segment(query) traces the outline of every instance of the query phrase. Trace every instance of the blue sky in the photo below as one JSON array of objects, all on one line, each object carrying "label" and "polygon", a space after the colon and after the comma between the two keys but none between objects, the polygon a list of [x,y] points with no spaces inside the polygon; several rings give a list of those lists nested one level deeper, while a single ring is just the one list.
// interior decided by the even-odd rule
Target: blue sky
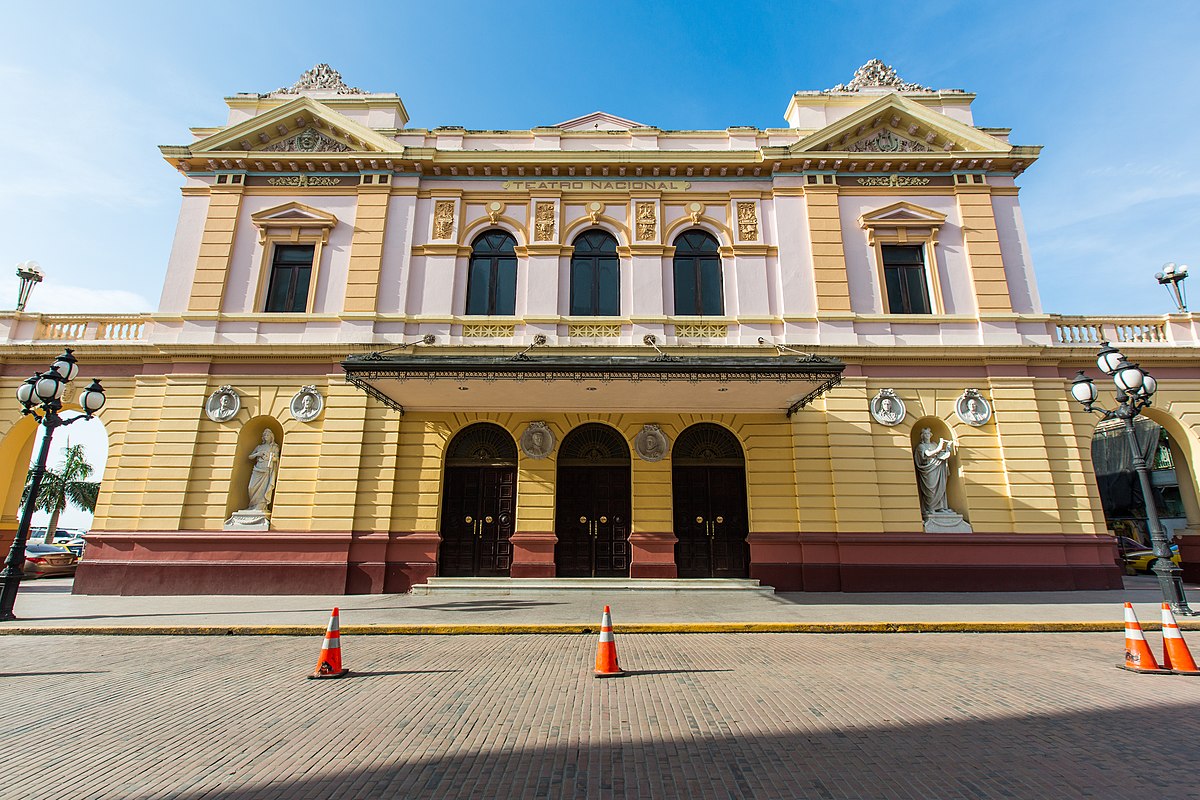
[{"label": "blue sky", "polygon": [[178,211],[180,177],[162,161],[155,146],[188,142],[187,127],[223,123],[225,95],[288,85],[315,62],[331,62],[352,86],[400,93],[417,127],[456,124],[474,128],[520,128],[550,124],[599,109],[669,129],[783,126],[782,113],[794,90],[825,88],[847,80],[861,63],[878,56],[912,82],[976,92],[976,124],[1012,128],[1015,143],[1046,145],[1042,160],[1021,177],[1022,203],[1044,305],[1052,313],[1161,314],[1173,307],[1152,276],[1165,260],[1200,262],[1200,152],[1197,148],[1200,4],[1131,3],[914,3],[842,2],[704,3],[342,3],[323,6],[209,2],[202,7],[170,7],[157,3],[11,5],[4,11],[9,35],[0,53],[0,74],[7,96],[0,113],[0,142],[8,157],[0,175],[0,266],[35,258],[49,277],[35,292],[29,310],[69,312],[147,310],[156,306]]}]

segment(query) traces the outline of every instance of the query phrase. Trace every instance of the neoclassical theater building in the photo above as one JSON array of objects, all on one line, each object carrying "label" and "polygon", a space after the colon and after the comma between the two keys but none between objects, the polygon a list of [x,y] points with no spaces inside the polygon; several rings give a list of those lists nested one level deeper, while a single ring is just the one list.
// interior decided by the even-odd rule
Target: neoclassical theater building
[{"label": "neoclassical theater building", "polygon": [[[1200,418],[1195,321],[1186,313],[1143,319],[1060,317],[1042,311],[1020,208],[1018,177],[1038,160],[1041,148],[1010,142],[1009,129],[975,124],[971,93],[908,84],[880,62],[868,62],[846,85],[792,95],[778,129],[667,130],[603,112],[523,130],[412,129],[400,96],[352,89],[325,64],[278,91],[230,96],[226,125],[191,130],[191,142],[161,148],[168,165],[183,175],[182,206],[158,311],[135,316],[0,315],[5,392],[69,345],[109,392],[102,418],[111,443],[96,518],[74,591],[85,593],[403,593],[435,576],[534,578],[752,578],[785,591],[1069,589],[1121,586],[1092,471],[1090,445],[1096,421],[1070,401],[1066,384],[1107,338],[1135,355],[1161,382],[1152,417],[1170,431],[1190,523],[1200,525],[1190,464]],[[4,422],[3,526],[12,531],[34,425],[10,409]]]}]

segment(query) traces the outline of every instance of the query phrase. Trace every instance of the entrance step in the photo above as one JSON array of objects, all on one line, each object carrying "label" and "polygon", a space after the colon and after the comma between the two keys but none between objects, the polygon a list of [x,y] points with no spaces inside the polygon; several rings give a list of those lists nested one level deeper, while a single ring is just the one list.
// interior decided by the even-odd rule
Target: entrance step
[{"label": "entrance step", "polygon": [[623,591],[658,592],[736,591],[770,595],[775,591],[773,587],[761,585],[760,580],[738,579],[636,579],[610,578],[480,578],[460,577],[430,577],[427,583],[412,586],[411,593],[415,595],[438,595],[462,592],[484,593],[501,596],[531,592],[551,592],[574,591],[604,592]]}]

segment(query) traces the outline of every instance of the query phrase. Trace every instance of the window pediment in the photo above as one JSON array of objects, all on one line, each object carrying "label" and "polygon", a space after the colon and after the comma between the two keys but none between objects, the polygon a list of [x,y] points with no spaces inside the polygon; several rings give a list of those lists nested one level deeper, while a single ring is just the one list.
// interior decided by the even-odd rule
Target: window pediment
[{"label": "window pediment", "polygon": [[303,235],[319,235],[323,243],[327,242],[330,230],[337,224],[338,220],[334,215],[298,202],[291,202],[286,204],[258,212],[251,215],[252,222],[259,231],[259,241],[264,242],[269,235],[285,238],[296,241]]},{"label": "window pediment", "polygon": [[927,240],[936,242],[939,229],[945,223],[946,215],[936,211],[907,202],[899,202],[865,213],[859,219],[859,225],[868,232],[870,244],[874,244],[877,238],[884,237],[900,242]]}]

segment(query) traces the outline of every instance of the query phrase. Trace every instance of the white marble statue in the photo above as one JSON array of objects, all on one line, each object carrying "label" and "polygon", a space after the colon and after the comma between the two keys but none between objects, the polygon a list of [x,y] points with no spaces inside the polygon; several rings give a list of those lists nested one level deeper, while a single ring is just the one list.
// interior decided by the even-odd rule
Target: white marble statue
[{"label": "white marble statue", "polygon": [[929,427],[921,430],[921,441],[914,449],[914,459],[918,471],[922,513],[923,519],[937,514],[956,513],[948,506],[947,491],[949,472],[948,460],[953,454],[954,442],[940,438],[935,444],[932,440],[932,432]]},{"label": "white marble statue", "polygon": [[250,478],[248,487],[249,501],[247,510],[266,512],[271,502],[277,474],[280,451],[279,445],[275,443],[273,432],[267,428],[263,433],[261,443],[249,455],[249,459],[255,462]]}]

